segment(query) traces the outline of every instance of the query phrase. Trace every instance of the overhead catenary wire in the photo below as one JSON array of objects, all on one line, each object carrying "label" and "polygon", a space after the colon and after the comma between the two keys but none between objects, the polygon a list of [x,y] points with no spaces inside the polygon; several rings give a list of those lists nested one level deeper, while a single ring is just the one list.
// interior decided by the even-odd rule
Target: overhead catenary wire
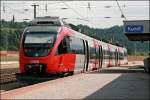
[{"label": "overhead catenary wire", "polygon": [[[92,20],[93,22],[93,19],[90,19],[92,15],[94,15],[93,17],[95,18],[94,11],[96,7],[93,3],[92,7],[90,6],[92,5],[88,6],[87,3],[89,2],[80,2],[84,5],[79,5],[78,7],[78,4],[75,9],[73,6],[72,8],[72,4],[71,6],[69,2],[68,4],[68,1],[63,1],[58,2],[36,2],[37,4],[44,5],[46,4],[44,3],[49,4],[57,4],[62,3],[62,4],[66,3],[68,5],[67,7],[71,9],[71,10],[79,16],[76,17],[80,17],[75,19],[80,20],[81,20],[91,23]],[[42,14],[40,15],[44,14],[41,12],[46,11],[46,8],[47,8],[47,13],[46,13],[47,15],[50,11],[53,12],[51,11],[57,12],[54,10],[59,10],[62,8],[56,8],[56,5],[55,8],[49,8],[54,6],[48,5],[48,9],[47,7],[44,6],[42,7],[44,8],[41,8],[42,6],[38,8],[38,11]],[[11,11],[13,9],[14,10],[17,12],[28,15],[32,16],[31,15],[31,13],[30,12],[34,10],[30,8],[29,7],[26,11],[23,7],[23,9],[18,9],[16,8],[14,9],[13,6],[11,10],[10,8],[10,11]],[[118,2],[117,5],[111,5],[111,7],[116,7],[114,8],[118,7],[117,8],[119,7],[119,9],[122,15],[124,15],[124,14],[121,8],[122,8],[123,5],[119,4],[120,3],[116,0]],[[83,8],[83,6],[84,6],[84,9],[86,5],[87,13],[87,14],[84,14],[80,12],[76,9],[77,8]],[[117,17],[109,16],[112,18],[108,18],[105,20],[110,20],[114,18],[119,18]],[[6,14],[11,13],[9,12],[9,9],[6,8],[5,12]],[[87,8],[89,7],[91,10],[91,8],[93,9],[92,13],[93,11],[93,14],[89,14],[90,13],[92,12]],[[131,5],[126,5],[126,7],[129,6],[135,6],[133,5],[137,6],[136,4],[132,4],[132,5],[130,4]],[[102,6],[97,7],[98,9],[104,7],[102,8],[106,7],[104,5]],[[19,4],[19,2],[11,2],[13,4]],[[25,2],[22,4],[26,3],[24,4],[29,4],[32,2],[28,3],[30,2]],[[143,6],[147,4],[138,4],[139,7],[140,5]],[[133,16],[125,16],[125,18],[128,17],[126,18],[131,17],[135,17]],[[103,17],[99,17],[101,18],[108,17],[106,16],[101,16]],[[8,3],[10,2],[5,2],[3,2],[7,4]],[[136,16],[139,17],[145,17],[143,16]],[[110,10],[112,9],[107,9]],[[60,5],[59,7],[61,7]],[[113,8],[112,10],[114,10]],[[3,12],[2,10],[1,12]],[[98,17],[97,18],[98,20]]]},{"label": "overhead catenary wire", "polygon": [[[65,6],[67,6],[69,8],[75,13],[79,16],[80,16],[80,18],[76,18],[76,20],[80,20],[85,21],[91,24],[93,24],[91,25],[95,27],[95,24],[91,21],[87,19],[87,18],[82,15],[77,11],[66,3],[64,2],[63,2]],[[88,9],[88,6],[85,7]],[[91,10],[91,5],[90,8]]]},{"label": "overhead catenary wire", "polygon": [[[125,6],[145,6],[143,7],[148,6],[149,6],[149,4],[145,5],[147,4],[132,4],[128,5]],[[13,2],[4,1],[6,2],[2,1],[3,2],[6,4],[22,4],[22,2],[18,3],[20,2],[15,2],[17,3]],[[59,2],[54,2],[52,3],[46,2],[48,4],[55,4],[64,3],[61,1]],[[35,3],[33,2],[24,2],[24,4],[28,4],[28,5],[32,3]],[[42,3],[39,4],[41,5],[45,5],[45,2]],[[64,1],[67,2],[72,2],[70,1]],[[38,1],[37,3],[39,3]],[[124,6],[123,4],[122,6]],[[115,7],[114,5],[113,7]],[[82,3],[82,2],[81,1],[81,3]],[[94,8],[94,5],[93,6]]]},{"label": "overhead catenary wire", "polygon": [[[5,9],[8,8],[12,9],[12,10],[17,12],[18,13],[24,14],[24,12],[13,8],[8,6],[9,5],[5,5]],[[29,15],[30,17],[32,16],[27,13],[25,14]],[[7,11],[6,9],[5,11]]]},{"label": "overhead catenary wire", "polygon": [[63,1],[64,5],[65,5],[69,8],[75,13],[81,17],[83,19],[85,19],[84,16],[83,16],[78,12],[66,3],[64,2]]},{"label": "overhead catenary wire", "polygon": [[[14,3],[16,2],[10,3],[12,2],[6,2],[5,0],[5,4],[22,4],[22,2],[18,3],[20,2]],[[47,2],[47,4],[58,4],[63,2],[61,0],[60,2],[56,2],[50,3]],[[35,2],[24,2],[24,4],[30,4],[35,3]],[[40,3],[40,4],[41,5],[45,5],[45,2],[42,3],[44,4]],[[36,4],[38,4],[40,2],[36,2]],[[68,2],[70,1],[66,1],[64,2]]]},{"label": "overhead catenary wire", "polygon": [[125,18],[125,20],[127,20],[126,17],[123,12],[119,4],[118,0],[116,0],[118,7],[121,13],[121,17]]}]

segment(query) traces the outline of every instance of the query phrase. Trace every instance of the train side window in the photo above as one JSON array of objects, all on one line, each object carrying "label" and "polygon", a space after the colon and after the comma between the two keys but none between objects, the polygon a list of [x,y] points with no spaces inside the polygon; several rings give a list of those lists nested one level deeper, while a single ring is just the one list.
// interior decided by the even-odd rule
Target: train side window
[{"label": "train side window", "polygon": [[106,55],[105,50],[101,51],[103,52],[103,59],[106,59]]},{"label": "train side window", "polygon": [[64,38],[61,42],[58,47],[58,54],[64,54],[69,52],[70,50],[70,41],[68,36],[64,37]]},{"label": "train side window", "polygon": [[73,53],[80,54],[84,54],[84,43],[82,39],[75,37],[70,37],[70,51]]},{"label": "train side window", "polygon": [[96,52],[96,48],[90,47],[90,58],[92,59],[96,59],[97,57]]},{"label": "train side window", "polygon": [[96,59],[99,59],[100,54],[99,49],[100,48],[96,48]]}]

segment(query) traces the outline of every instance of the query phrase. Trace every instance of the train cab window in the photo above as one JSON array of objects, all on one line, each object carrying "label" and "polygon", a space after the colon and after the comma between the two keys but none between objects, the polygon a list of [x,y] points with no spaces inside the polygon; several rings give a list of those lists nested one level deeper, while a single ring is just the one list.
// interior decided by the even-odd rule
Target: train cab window
[{"label": "train cab window", "polygon": [[70,41],[68,36],[64,37],[64,38],[61,42],[58,47],[58,54],[64,54],[69,52],[70,50]]}]

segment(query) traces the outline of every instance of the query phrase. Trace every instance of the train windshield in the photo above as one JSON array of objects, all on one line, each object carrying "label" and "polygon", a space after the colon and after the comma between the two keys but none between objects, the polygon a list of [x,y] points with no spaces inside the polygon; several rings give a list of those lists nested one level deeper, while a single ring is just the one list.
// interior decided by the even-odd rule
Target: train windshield
[{"label": "train windshield", "polygon": [[[54,26],[53,31],[52,29],[50,30],[51,27],[47,28],[48,27],[42,27],[36,26],[31,28],[29,28],[25,31],[24,36],[23,43],[24,51],[26,55],[32,57],[36,57],[47,56],[52,48],[53,48],[54,44],[55,43],[58,32],[58,28],[56,28]],[[54,27],[55,29],[54,31]]]},{"label": "train windshield", "polygon": [[24,41],[25,44],[32,43],[30,44],[38,43],[42,43],[46,44],[44,43],[49,44],[53,44],[55,39],[56,33],[52,32],[29,32],[31,33],[27,33],[25,39],[25,43]]}]

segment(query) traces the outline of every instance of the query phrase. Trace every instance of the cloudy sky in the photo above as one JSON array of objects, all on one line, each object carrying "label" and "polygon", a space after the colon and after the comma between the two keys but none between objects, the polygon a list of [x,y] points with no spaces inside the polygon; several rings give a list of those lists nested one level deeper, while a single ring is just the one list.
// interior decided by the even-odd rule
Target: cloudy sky
[{"label": "cloudy sky", "polygon": [[[58,16],[62,18],[67,18],[66,21],[66,22],[76,24],[74,25],[80,24],[84,24],[92,27],[99,28],[106,28],[110,27],[114,25],[123,25],[123,20],[126,20],[123,18],[121,18],[121,11],[120,11],[116,1],[115,0],[113,1],[2,1],[1,4],[1,19],[4,19],[8,21],[12,20],[12,16],[14,15],[15,17],[15,21],[24,21],[24,19],[29,19],[28,21],[32,20],[33,18],[33,8],[31,5],[35,3],[35,4],[39,5],[37,8],[37,17],[46,16]],[[118,1],[119,5],[120,5],[121,9],[127,20],[148,20],[149,18],[149,1]]]}]

